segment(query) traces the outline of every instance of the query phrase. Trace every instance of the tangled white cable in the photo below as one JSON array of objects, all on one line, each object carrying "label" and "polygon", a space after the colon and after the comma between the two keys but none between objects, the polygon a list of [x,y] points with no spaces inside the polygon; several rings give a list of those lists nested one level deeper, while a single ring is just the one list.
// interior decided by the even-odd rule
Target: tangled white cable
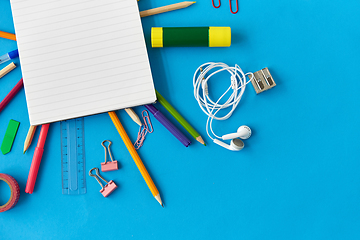
[{"label": "tangled white cable", "polygon": [[[207,62],[198,67],[193,76],[194,96],[199,105],[202,110],[208,117],[206,125],[206,131],[209,137],[213,140],[215,139],[209,134],[209,127],[212,134],[217,138],[222,138],[215,134],[212,128],[212,123],[213,119],[220,120],[225,120],[229,118],[233,113],[240,101],[242,97],[245,90],[246,86],[254,77],[253,73],[246,73],[245,75],[241,68],[237,65],[231,67],[224,63]],[[227,71],[231,74],[230,81],[230,85],[217,101],[213,101],[209,96],[208,89],[208,82],[212,76],[223,71]],[[220,110],[225,109],[231,107],[231,110],[226,114],[224,116],[218,117],[216,115]],[[220,100],[232,89],[232,93],[224,104],[219,104]],[[246,82],[246,76],[251,74],[250,80]]]}]

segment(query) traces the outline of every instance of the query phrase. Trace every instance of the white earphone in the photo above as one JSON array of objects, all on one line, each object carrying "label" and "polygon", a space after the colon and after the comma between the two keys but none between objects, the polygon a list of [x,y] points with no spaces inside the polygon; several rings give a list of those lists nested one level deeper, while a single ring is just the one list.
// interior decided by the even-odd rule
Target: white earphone
[{"label": "white earphone", "polygon": [[214,139],[213,142],[229,150],[234,151],[239,151],[243,149],[244,145],[243,141],[238,138],[236,138],[231,140],[230,145],[227,144],[217,139]]},{"label": "white earphone", "polygon": [[214,139],[213,142],[229,150],[234,151],[239,151],[243,149],[244,148],[244,144],[242,140],[241,140],[238,138],[244,139],[248,139],[251,135],[251,129],[247,126],[244,125],[239,127],[236,133],[227,134],[222,136],[222,139],[225,140],[232,139],[229,145],[217,139]]},{"label": "white earphone", "polygon": [[[193,78],[194,96],[201,109],[208,117],[206,124],[206,131],[208,135],[213,141],[215,143],[227,149],[234,151],[240,151],[245,146],[241,139],[248,139],[251,135],[251,129],[247,126],[240,126],[236,133],[232,133],[221,136],[216,135],[212,128],[212,124],[213,120],[225,120],[229,118],[239,104],[245,90],[246,86],[254,77],[254,73],[244,73],[238,65],[231,67],[223,63],[210,62],[201,65],[195,72]],[[218,73],[225,71],[230,74],[230,78],[229,85],[223,94],[216,100],[212,100],[209,94],[208,87],[211,77]],[[226,113],[222,116],[217,115],[222,109],[227,109]],[[230,145],[220,140],[228,140],[231,139]],[[249,80],[245,79],[248,75]]]},{"label": "white earphone", "polygon": [[243,125],[239,127],[236,133],[232,133],[224,135],[222,137],[223,140],[233,139],[235,138],[248,139],[251,135],[251,130],[248,126],[244,125]]}]

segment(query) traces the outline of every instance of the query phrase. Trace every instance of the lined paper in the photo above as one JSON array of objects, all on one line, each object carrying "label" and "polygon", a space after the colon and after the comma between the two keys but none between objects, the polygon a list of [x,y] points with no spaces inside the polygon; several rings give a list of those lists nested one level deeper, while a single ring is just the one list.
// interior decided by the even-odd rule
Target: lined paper
[{"label": "lined paper", "polygon": [[31,125],[36,125],[68,119],[152,103],[156,98],[152,77],[136,0],[11,0],[11,4],[24,83],[26,97]]}]

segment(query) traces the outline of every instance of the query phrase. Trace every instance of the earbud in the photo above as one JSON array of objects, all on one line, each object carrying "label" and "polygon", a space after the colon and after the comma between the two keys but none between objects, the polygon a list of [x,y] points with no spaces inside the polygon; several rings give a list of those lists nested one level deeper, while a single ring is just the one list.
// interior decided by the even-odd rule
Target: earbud
[{"label": "earbud", "polygon": [[251,136],[251,130],[248,126],[244,125],[239,127],[236,133],[232,133],[224,135],[222,137],[223,140],[234,139],[236,138],[247,139]]},{"label": "earbud", "polygon": [[243,141],[238,138],[236,138],[231,140],[230,145],[227,144],[217,139],[214,139],[213,142],[227,149],[234,151],[239,151],[243,149],[244,148],[244,144]]}]

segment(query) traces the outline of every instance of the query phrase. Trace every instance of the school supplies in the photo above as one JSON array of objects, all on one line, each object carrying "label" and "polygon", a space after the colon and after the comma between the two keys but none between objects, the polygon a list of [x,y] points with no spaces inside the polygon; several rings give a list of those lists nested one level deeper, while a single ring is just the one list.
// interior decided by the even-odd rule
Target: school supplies
[{"label": "school supplies", "polygon": [[[112,193],[117,187],[117,185],[111,179],[109,182],[104,179],[99,173],[99,169],[95,167],[96,168],[92,168],[89,172],[89,176],[94,177],[98,182],[101,185],[102,189],[101,188],[100,192],[104,197],[106,197]],[[101,178],[105,183],[106,181],[106,183],[105,187],[101,182],[99,178]],[[94,174],[90,173],[94,170],[96,171],[96,174]]]},{"label": "school supplies", "polygon": [[3,205],[1,206],[0,204],[0,212],[4,212],[9,210],[14,207],[17,203],[19,199],[20,195],[20,189],[18,184],[16,180],[11,176],[7,174],[1,173],[0,174],[0,181],[3,181],[9,186],[10,190],[10,199]]},{"label": "school supplies", "polygon": [[18,57],[19,53],[18,55],[18,51],[17,49],[1,56],[0,57],[0,64],[4,63],[8,61],[17,57]]},{"label": "school supplies", "polygon": [[60,122],[61,134],[61,159],[62,181],[62,194],[69,195],[86,194],[86,183],[85,160],[85,149],[84,122],[84,118],[77,118]]},{"label": "school supplies", "polygon": [[[105,140],[100,144],[104,147],[105,151],[105,162],[103,163],[101,163],[101,171],[104,172],[109,171],[118,170],[118,163],[115,159],[114,161],[111,153],[110,146],[112,143],[112,142],[108,140]],[[107,161],[107,151],[110,157],[111,161]],[[107,142],[109,143],[107,147],[103,144],[105,144],[105,142]]]},{"label": "school supplies", "polygon": [[206,146],[206,145],[203,140],[199,133],[184,119],[169,102],[156,90],[156,94],[158,102],[178,121],[191,135],[193,137],[199,142],[204,145]]},{"label": "school supplies", "polygon": [[[239,10],[238,5],[238,0],[234,0],[236,1],[236,9],[235,13],[232,9],[233,9],[232,2],[232,0],[229,0],[230,8],[231,13],[236,14],[238,11]],[[213,7],[215,8],[219,8],[221,5],[221,0],[218,0],[218,5],[216,6],[214,2],[214,0],[212,0]]]},{"label": "school supplies", "polygon": [[28,129],[28,133],[26,137],[24,145],[24,149],[23,153],[25,153],[31,144],[34,135],[36,130],[36,126],[30,126],[29,131]]},{"label": "school supplies", "polygon": [[11,119],[6,130],[5,134],[1,147],[1,151],[4,155],[10,152],[16,135],[20,124],[20,122],[16,121]]},{"label": "school supplies", "polygon": [[32,194],[35,184],[39,168],[44,150],[44,147],[48,131],[50,124],[44,124],[46,125],[42,125],[39,137],[37,146],[34,153],[32,163],[30,169],[26,186],[25,191],[27,193]]},{"label": "school supplies", "polygon": [[157,14],[171,11],[180,9],[185,8],[195,3],[196,2],[187,1],[183,1],[185,2],[182,2],[165,6],[152,9],[146,10],[140,12],[140,17],[145,17]]},{"label": "school supplies", "polygon": [[162,207],[163,205],[159,192],[150,176],[140,158],[137,152],[131,142],[127,134],[120,121],[115,112],[108,112],[109,115],[125,144],[132,157],[140,172],[144,179],[152,194],[159,203],[160,203]]},{"label": "school supplies", "polygon": [[6,32],[0,31],[0,38],[3,38],[16,41],[16,37],[15,34],[8,33]]},{"label": "school supplies", "polygon": [[153,48],[158,47],[229,47],[231,44],[231,27],[153,27],[151,30],[151,42]]},{"label": "school supplies", "polygon": [[11,100],[16,94],[23,86],[23,79],[20,79],[20,80],[14,87],[0,103],[0,113],[5,107]]},{"label": "school supplies", "polygon": [[276,84],[269,71],[268,68],[264,68],[254,73],[254,78],[251,79],[251,82],[257,94],[272,88],[276,86]]},{"label": "school supplies", "polygon": [[190,144],[191,143],[189,139],[177,128],[154,106],[149,104],[150,105],[145,105],[145,106],[154,116],[168,131],[172,134],[186,147],[188,147]]},{"label": "school supplies", "polygon": [[1,78],[11,71],[16,68],[16,66],[13,62],[11,63],[4,68],[0,70],[0,78]]},{"label": "school supplies", "polygon": [[52,1],[34,0],[30,2],[19,0],[11,0],[11,4],[24,83],[30,121],[30,125],[36,125],[69,119],[156,102],[156,98],[137,2],[131,1],[106,0],[102,1],[86,1],[76,0]]},{"label": "school supplies", "polygon": [[[208,62],[198,67],[194,74],[193,78],[194,96],[201,109],[208,117],[206,124],[206,129],[208,136],[212,139],[214,143],[229,150],[235,151],[239,151],[244,148],[244,143],[238,138],[245,139],[251,137],[251,129],[247,126],[240,126],[236,133],[226,134],[220,137],[213,131],[212,126],[213,120],[225,120],[232,116],[233,113],[240,102],[247,84],[254,78],[254,73],[244,73],[238,65],[231,67],[224,63]],[[209,94],[208,87],[208,80],[216,74],[223,72],[223,71],[230,74],[230,84],[222,95],[216,100],[212,100]],[[228,111],[222,116],[216,116],[220,111],[225,109]],[[232,139],[230,145],[220,140],[228,140]],[[225,96],[229,96],[226,100],[222,100]],[[250,80],[245,80],[248,75]],[[231,94],[228,93],[232,90]],[[226,109],[230,107],[230,110]],[[225,102],[221,104],[220,102]]]},{"label": "school supplies", "polygon": [[149,114],[147,110],[143,110],[142,113],[144,124],[141,125],[143,126],[140,126],[137,139],[134,144],[135,149],[138,150],[142,146],[144,141],[147,134],[148,133],[152,133],[153,131],[153,129]]},{"label": "school supplies", "polygon": [[132,108],[126,108],[124,109],[134,122],[138,124],[140,127],[142,124],[140,118],[138,116]]}]

